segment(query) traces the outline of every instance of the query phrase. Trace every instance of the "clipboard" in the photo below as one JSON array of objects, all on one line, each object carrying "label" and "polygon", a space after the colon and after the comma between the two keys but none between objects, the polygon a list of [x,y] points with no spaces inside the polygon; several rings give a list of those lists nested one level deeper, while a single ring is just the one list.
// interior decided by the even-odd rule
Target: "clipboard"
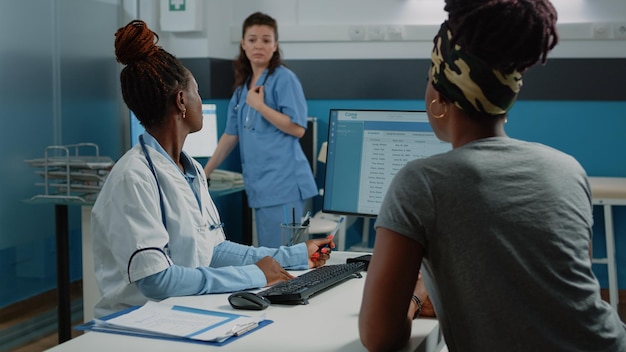
[{"label": "clipboard", "polygon": [[[204,330],[222,328],[231,332],[233,334],[222,340],[210,341],[196,339],[185,336],[178,336],[149,332],[149,331],[120,328],[112,328],[100,325],[94,320],[88,322],[74,327],[76,330],[101,332],[140,337],[201,344],[215,346],[222,346],[246,336],[251,333],[274,322],[271,320],[263,319],[253,326],[242,326],[240,330],[228,329],[230,323],[235,319],[248,316],[242,315],[194,308],[181,306],[171,306],[174,310],[185,312],[209,315],[218,316],[224,318],[224,321],[214,326],[209,326]],[[130,313],[143,307],[144,306],[134,306],[98,319],[106,322]],[[148,302],[148,304],[159,304],[154,302]]]}]

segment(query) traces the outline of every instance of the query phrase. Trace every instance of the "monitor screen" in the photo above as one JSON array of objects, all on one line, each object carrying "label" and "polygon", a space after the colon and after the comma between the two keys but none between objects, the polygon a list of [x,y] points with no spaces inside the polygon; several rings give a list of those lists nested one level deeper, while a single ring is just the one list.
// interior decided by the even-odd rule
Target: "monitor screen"
[{"label": "monitor screen", "polygon": [[[191,157],[211,157],[217,146],[218,141],[216,104],[202,104],[203,118],[203,125],[202,130],[189,134],[186,138],[183,148]],[[145,130],[139,122],[132,111],[130,112],[131,124],[131,145],[135,145],[138,141],[139,135],[143,134]]]},{"label": "monitor screen", "polygon": [[323,212],[370,217],[377,216],[382,202],[393,177],[408,161],[450,151],[452,145],[441,141],[436,137],[430,125],[425,111],[389,110],[355,110],[331,109],[330,113],[323,204]]}]

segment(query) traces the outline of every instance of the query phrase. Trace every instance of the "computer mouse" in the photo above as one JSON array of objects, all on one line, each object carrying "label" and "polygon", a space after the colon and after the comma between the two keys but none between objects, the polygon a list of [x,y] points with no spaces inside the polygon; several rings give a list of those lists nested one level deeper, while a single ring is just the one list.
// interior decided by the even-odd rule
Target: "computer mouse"
[{"label": "computer mouse", "polygon": [[249,310],[261,310],[265,309],[269,306],[270,302],[267,298],[263,297],[252,292],[244,291],[232,293],[228,298],[229,302],[232,307],[236,309]]}]

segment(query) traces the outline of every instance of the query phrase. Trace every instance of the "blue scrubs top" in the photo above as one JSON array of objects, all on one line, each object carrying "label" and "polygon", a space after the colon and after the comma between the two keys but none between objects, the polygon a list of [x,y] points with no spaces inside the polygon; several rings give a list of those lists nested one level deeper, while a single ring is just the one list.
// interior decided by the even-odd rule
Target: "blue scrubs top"
[{"label": "blue scrubs top", "polygon": [[[310,198],[318,194],[317,188],[310,165],[297,138],[281,131],[244,102],[249,88],[245,84],[237,89],[230,100],[225,134],[238,135],[244,181],[250,207],[257,208],[273,206]],[[284,66],[279,66],[270,76],[267,69],[259,79],[258,84],[264,83],[265,104],[274,109],[291,117],[292,122],[307,128],[307,105],[301,84],[296,75]]]}]

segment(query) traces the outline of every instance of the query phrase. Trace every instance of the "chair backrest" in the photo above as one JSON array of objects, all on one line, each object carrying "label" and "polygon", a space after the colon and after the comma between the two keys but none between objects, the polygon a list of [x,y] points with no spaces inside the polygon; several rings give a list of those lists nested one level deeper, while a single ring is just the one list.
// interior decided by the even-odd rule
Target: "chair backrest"
[{"label": "chair backrest", "polygon": [[317,173],[317,117],[307,117],[307,128],[304,136],[300,140],[303,150],[306,156],[310,163],[314,177]]}]

